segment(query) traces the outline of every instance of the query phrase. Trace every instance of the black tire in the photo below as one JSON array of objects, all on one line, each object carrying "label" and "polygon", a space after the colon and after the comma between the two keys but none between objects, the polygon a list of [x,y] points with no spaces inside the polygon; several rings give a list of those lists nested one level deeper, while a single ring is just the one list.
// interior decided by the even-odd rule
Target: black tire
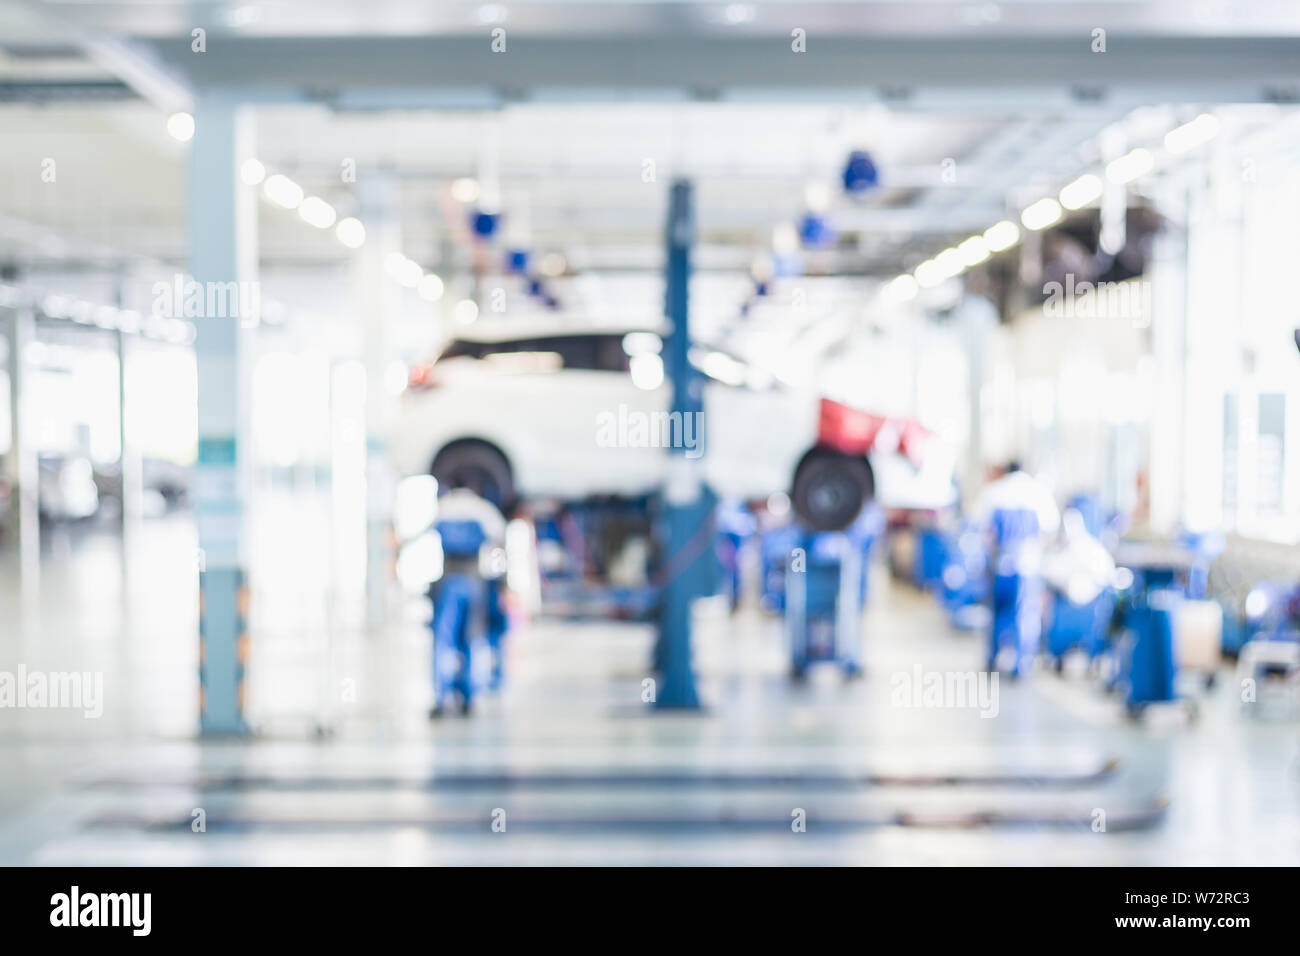
[{"label": "black tire", "polygon": [[803,522],[815,531],[837,531],[845,529],[853,523],[873,494],[873,483],[870,468],[866,460],[831,452],[814,452],[801,462],[796,472],[790,497],[793,510]]},{"label": "black tire", "polygon": [[513,480],[508,462],[497,449],[483,442],[465,442],[447,446],[436,456],[430,471],[438,481],[440,490],[467,488],[507,512],[513,506],[515,495]]}]

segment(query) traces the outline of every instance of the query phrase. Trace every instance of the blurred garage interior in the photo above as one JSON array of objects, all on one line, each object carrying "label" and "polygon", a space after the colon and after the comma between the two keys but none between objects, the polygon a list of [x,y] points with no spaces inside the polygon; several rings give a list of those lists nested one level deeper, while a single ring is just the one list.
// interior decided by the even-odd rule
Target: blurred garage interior
[{"label": "blurred garage interior", "polygon": [[[803,864],[1246,865],[1300,863],[1296,722],[1300,714],[1300,313],[1291,280],[1300,238],[1300,7],[1169,2],[541,2],[426,4],[410,0],[75,4],[22,0],[0,8],[0,864]],[[1003,566],[1000,489],[1023,478],[1042,489],[1032,565]],[[450,492],[499,511],[503,528],[470,559],[453,554]],[[463,578],[467,657],[435,655],[434,612]],[[464,667],[444,703],[434,667]]]}]

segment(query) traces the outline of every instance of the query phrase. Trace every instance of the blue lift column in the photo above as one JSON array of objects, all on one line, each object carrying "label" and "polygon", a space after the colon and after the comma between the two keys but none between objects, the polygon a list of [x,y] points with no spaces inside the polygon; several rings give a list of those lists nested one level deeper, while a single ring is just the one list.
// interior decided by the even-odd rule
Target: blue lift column
[{"label": "blue lift column", "polygon": [[[712,506],[703,481],[703,456],[689,457],[684,442],[669,442],[664,498],[667,545],[664,565],[667,573],[662,600],[655,660],[660,680],[655,702],[660,709],[698,709],[700,705],[691,660],[691,610],[694,599],[705,592],[713,553]],[[703,382],[689,360],[689,286],[694,235],[693,186],[688,180],[676,180],[671,187],[666,240],[666,314],[671,326],[664,349],[665,371],[672,384],[671,421],[677,421],[682,430],[691,416],[699,423],[703,410]],[[697,447],[704,451],[708,435],[695,431],[703,439]]]}]

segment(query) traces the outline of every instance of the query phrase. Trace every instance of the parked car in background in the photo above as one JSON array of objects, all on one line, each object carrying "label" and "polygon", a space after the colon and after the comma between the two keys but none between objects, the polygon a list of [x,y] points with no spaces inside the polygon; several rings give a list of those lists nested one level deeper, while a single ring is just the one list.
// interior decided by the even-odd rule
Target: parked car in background
[{"label": "parked car in background", "polygon": [[[187,500],[188,488],[188,467],[169,460],[147,457],[140,460],[140,514],[145,517],[159,517],[184,506]],[[96,466],[95,481],[98,491],[101,513],[116,517],[122,512],[123,480],[120,461]]]},{"label": "parked car in background", "polygon": [[827,531],[846,527],[874,495],[884,507],[943,507],[953,501],[952,460],[920,423],[875,415],[777,382],[725,352],[700,345],[690,355],[704,382],[703,421],[683,423],[668,416],[671,388],[665,380],[659,334],[646,329],[532,329],[488,324],[448,344],[435,361],[413,368],[390,444],[402,474],[432,473],[444,486],[468,486],[506,506],[518,497],[552,497],[575,500],[597,495],[638,495],[664,485],[667,466],[666,443],[683,446],[689,458],[702,454],[705,480],[723,497],[752,499],[788,491],[794,511],[810,526]]},{"label": "parked car in background", "polygon": [[39,461],[38,474],[38,492],[39,512],[42,519],[56,521],[73,521],[92,517],[98,509],[100,501],[93,467],[89,459],[82,456],[42,456]]}]

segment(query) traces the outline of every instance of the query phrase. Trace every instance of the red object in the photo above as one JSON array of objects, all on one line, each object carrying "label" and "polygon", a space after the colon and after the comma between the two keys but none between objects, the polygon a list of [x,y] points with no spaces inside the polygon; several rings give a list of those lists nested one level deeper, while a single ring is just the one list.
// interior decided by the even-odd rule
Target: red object
[{"label": "red object", "polygon": [[880,430],[887,421],[884,417],[875,415],[823,398],[820,407],[818,438],[819,444],[847,454],[864,455],[870,451]]},{"label": "red object", "polygon": [[905,455],[913,464],[919,466],[924,456],[925,444],[932,433],[918,422],[909,420],[902,424],[901,434],[899,441],[899,451]]},{"label": "red object", "polygon": [[432,366],[425,364],[421,364],[412,367],[409,373],[407,387],[413,391],[424,391],[436,387],[438,383],[434,377]]},{"label": "red object", "polygon": [[[823,398],[820,407],[818,437],[818,444],[846,454],[865,455],[873,451],[883,431],[890,433],[890,446],[896,441],[896,450],[919,466],[930,430],[914,420],[892,420]],[[887,447],[885,451],[894,451],[895,447]]]}]

